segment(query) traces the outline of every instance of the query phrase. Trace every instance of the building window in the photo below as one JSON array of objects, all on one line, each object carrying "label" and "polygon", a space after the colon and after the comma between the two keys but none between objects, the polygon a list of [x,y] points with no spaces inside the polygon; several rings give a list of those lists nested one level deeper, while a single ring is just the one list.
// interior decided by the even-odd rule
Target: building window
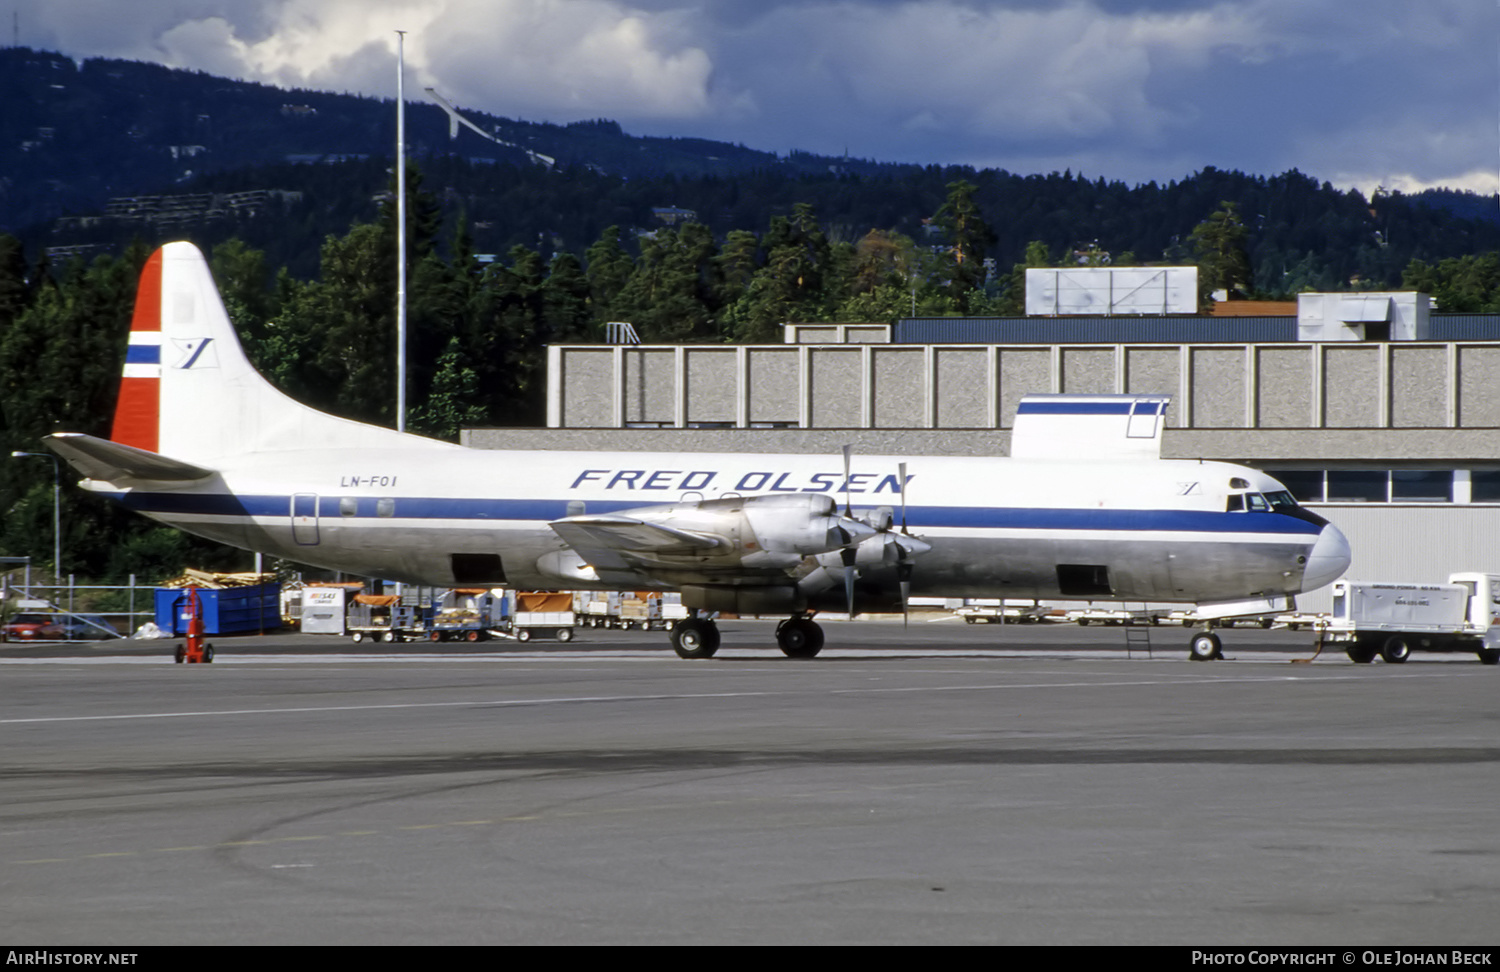
[{"label": "building window", "polygon": [[1391,502],[1452,502],[1453,496],[1452,491],[1453,475],[1451,470],[1391,470]]},{"label": "building window", "polygon": [[1472,470],[1470,474],[1471,490],[1471,501],[1477,503],[1489,503],[1500,502],[1500,470]]},{"label": "building window", "polygon": [[1327,477],[1327,502],[1388,502],[1388,473],[1383,470],[1378,471],[1358,470],[1329,470]]},{"label": "building window", "polygon": [[1286,486],[1299,503],[1324,502],[1324,470],[1265,470],[1268,474]]}]

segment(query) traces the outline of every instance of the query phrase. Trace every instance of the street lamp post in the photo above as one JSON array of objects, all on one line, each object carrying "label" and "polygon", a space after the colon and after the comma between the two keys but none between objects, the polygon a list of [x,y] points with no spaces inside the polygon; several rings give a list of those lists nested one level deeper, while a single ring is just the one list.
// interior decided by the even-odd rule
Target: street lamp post
[{"label": "street lamp post", "polygon": [[62,579],[60,557],[60,465],[56,456],[49,453],[39,453],[19,451],[13,451],[11,457],[36,457],[50,459],[54,466],[54,558],[53,563],[56,580],[60,583]]}]

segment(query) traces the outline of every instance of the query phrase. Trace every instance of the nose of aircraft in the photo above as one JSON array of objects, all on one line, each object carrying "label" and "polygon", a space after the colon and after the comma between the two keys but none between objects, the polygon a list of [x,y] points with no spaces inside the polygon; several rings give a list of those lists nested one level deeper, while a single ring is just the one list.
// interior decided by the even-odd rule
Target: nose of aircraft
[{"label": "nose of aircraft", "polygon": [[1323,527],[1308,557],[1305,565],[1301,590],[1307,592],[1323,587],[1342,575],[1351,562],[1351,549],[1345,536],[1331,523]]}]

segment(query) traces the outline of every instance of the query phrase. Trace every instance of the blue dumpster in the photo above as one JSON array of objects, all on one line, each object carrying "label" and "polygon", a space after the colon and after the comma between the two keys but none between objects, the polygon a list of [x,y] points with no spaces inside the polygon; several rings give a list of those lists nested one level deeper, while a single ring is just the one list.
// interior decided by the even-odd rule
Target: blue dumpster
[{"label": "blue dumpster", "polygon": [[[280,586],[274,582],[260,585],[220,589],[199,589],[198,596],[204,622],[204,633],[210,635],[241,633],[279,629],[282,624],[280,613]],[[172,635],[184,635],[187,630],[187,593],[185,589],[157,588],[154,593],[154,621],[158,627]]]}]

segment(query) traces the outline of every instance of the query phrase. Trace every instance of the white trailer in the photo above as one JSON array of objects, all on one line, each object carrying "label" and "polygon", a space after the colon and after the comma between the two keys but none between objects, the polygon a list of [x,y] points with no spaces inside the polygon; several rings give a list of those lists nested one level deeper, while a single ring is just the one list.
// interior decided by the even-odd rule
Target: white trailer
[{"label": "white trailer", "polygon": [[1333,582],[1333,612],[1320,634],[1324,644],[1343,645],[1350,659],[1361,664],[1371,662],[1377,654],[1388,663],[1405,663],[1412,650],[1472,651],[1488,666],[1500,662],[1500,575],[1464,572],[1451,574],[1446,584],[1428,584],[1340,580]]}]

